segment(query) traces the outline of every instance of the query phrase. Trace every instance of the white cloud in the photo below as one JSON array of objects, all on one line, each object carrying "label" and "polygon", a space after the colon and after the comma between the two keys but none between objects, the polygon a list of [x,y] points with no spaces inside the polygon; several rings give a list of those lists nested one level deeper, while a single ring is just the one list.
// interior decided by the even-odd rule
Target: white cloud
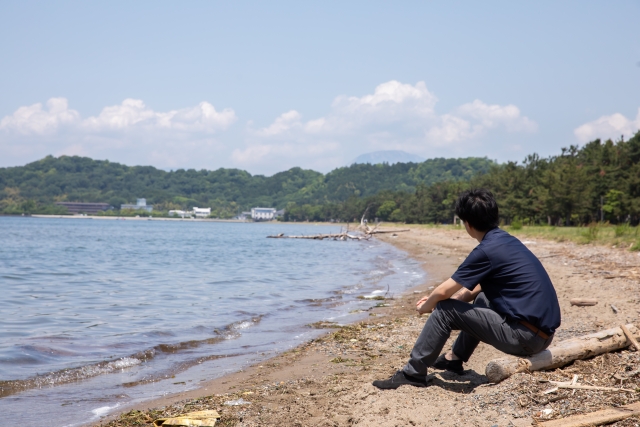
[{"label": "white cloud", "polygon": [[296,110],[292,110],[282,114],[269,126],[258,131],[258,134],[265,136],[273,136],[280,135],[289,131],[294,128],[298,128],[301,127],[301,116]]},{"label": "white cloud", "polygon": [[407,123],[410,120],[416,121],[430,118],[434,114],[433,109],[438,99],[428,91],[424,82],[419,82],[414,86],[395,81],[391,81],[377,86],[373,94],[357,97],[340,96],[336,97],[327,116],[304,122],[300,113],[296,110],[292,110],[281,115],[270,125],[254,132],[261,137],[275,137],[280,138],[284,136],[299,138],[301,134],[343,134],[355,131],[360,131],[366,127]]},{"label": "white cloud", "polygon": [[225,129],[233,123],[237,118],[233,110],[226,109],[219,113],[209,102],[201,102],[198,106],[166,112],[156,112],[148,108],[142,100],[126,99],[120,105],[105,107],[98,116],[89,118],[83,121],[82,126],[89,131],[96,132],[107,130],[126,130],[134,128],[142,128],[146,130],[160,129],[165,130],[177,130],[191,132],[195,131],[208,132]]},{"label": "white cloud", "polygon": [[217,109],[207,101],[191,107],[158,112],[137,99],[125,99],[122,103],[105,107],[96,115],[83,118],[78,111],[69,108],[66,98],[52,98],[45,105],[37,104],[21,107],[0,120],[0,166],[22,164],[48,155],[75,154],[132,164],[149,164],[164,168],[194,168],[238,167],[259,173],[272,173],[297,166],[325,171],[347,164],[360,154],[380,150],[403,150],[425,157],[487,155],[489,137],[495,150],[496,138],[507,139],[501,143],[514,145],[513,135],[534,132],[538,126],[514,105],[490,105],[478,99],[444,112],[436,111],[438,99],[423,82],[408,84],[393,80],[379,85],[370,93],[359,96],[339,95],[327,108],[327,112],[319,117],[306,118],[300,109],[292,109],[277,116],[273,122],[263,127],[258,127],[248,120],[245,127],[231,127],[238,119],[233,109]]},{"label": "white cloud", "polygon": [[38,103],[31,105],[18,108],[12,115],[4,117],[0,122],[0,131],[8,131],[26,135],[32,134],[41,135],[55,133],[59,128],[76,124],[80,122],[80,116],[77,111],[69,109],[67,99],[63,98],[50,98],[46,104],[48,109],[43,109],[42,103]]},{"label": "white cloud", "polygon": [[484,131],[504,126],[506,130],[514,132],[524,131],[525,132],[537,131],[537,124],[533,121],[526,117],[521,116],[519,108],[514,105],[508,105],[504,106],[496,105],[489,105],[479,100],[474,101],[461,106],[456,110],[460,116],[472,118],[478,120],[478,126],[476,130]]},{"label": "white cloud", "polygon": [[24,134],[50,134],[60,130],[64,125],[67,129],[86,134],[97,133],[107,130],[119,130],[123,131],[139,128],[146,130],[175,130],[193,132],[197,131],[212,133],[218,130],[224,130],[237,120],[235,113],[232,109],[225,109],[219,113],[209,102],[201,102],[198,106],[164,112],[156,112],[146,106],[142,100],[126,99],[119,105],[105,107],[98,116],[94,116],[82,119],[77,111],[68,108],[68,100],[64,98],[51,98],[47,102],[48,111],[39,103],[18,108],[12,115],[4,117],[0,122],[0,131],[14,132]]},{"label": "white cloud", "polygon": [[424,82],[419,82],[414,86],[407,84],[403,84],[397,81],[393,80],[377,86],[373,94],[364,96],[360,98],[356,97],[339,96],[334,100],[333,107],[343,113],[360,114],[370,114],[380,112],[388,113],[393,112],[397,113],[410,111],[419,116],[424,116],[432,114],[437,98],[429,92]]},{"label": "white cloud", "polygon": [[462,141],[470,138],[477,132],[473,130],[470,122],[459,117],[449,114],[445,114],[439,118],[439,125],[432,127],[425,132],[425,139],[432,142],[435,146],[442,146],[453,142]]},{"label": "white cloud", "polygon": [[480,137],[492,130],[502,128],[509,132],[536,132],[537,124],[529,118],[521,116],[519,108],[513,105],[489,105],[479,100],[464,104],[456,109],[453,114],[445,114],[438,117],[439,123],[427,130],[426,139],[436,146],[442,146],[452,143],[462,142]]},{"label": "white cloud", "polygon": [[46,109],[40,103],[19,108],[12,114],[0,119],[0,153],[4,154],[2,166],[23,163],[43,157],[48,154],[61,155],[84,155],[96,158],[105,158],[130,164],[153,164],[160,167],[203,167],[211,165],[223,147],[217,139],[217,135],[231,126],[237,119],[235,112],[229,108],[218,111],[209,102],[202,102],[195,106],[163,112],[154,111],[141,100],[126,99],[119,105],[107,106],[96,116],[82,118],[79,112],[69,108],[67,98],[53,98],[46,102]]},{"label": "white cloud", "polygon": [[623,135],[630,137],[640,130],[640,107],[635,120],[629,119],[620,113],[616,113],[608,116],[603,116],[594,121],[583,124],[574,130],[575,137],[582,142],[588,142],[599,138],[604,140],[609,139],[616,139]]},{"label": "white cloud", "polygon": [[482,137],[496,133],[535,132],[538,124],[523,115],[516,105],[491,105],[478,100],[460,106],[445,114],[436,113],[437,97],[428,90],[424,81],[411,85],[393,80],[376,86],[373,93],[359,97],[342,95],[335,98],[328,113],[322,117],[305,120],[300,112],[292,110],[279,116],[268,126],[255,130],[250,130],[246,148],[239,148],[234,151],[233,159],[239,167],[246,167],[260,162],[282,164],[284,168],[291,153],[297,154],[297,164],[316,164],[320,153],[342,158],[336,166],[347,163],[358,155],[368,151],[395,149],[404,150],[427,157],[465,155],[465,147],[477,147]]}]

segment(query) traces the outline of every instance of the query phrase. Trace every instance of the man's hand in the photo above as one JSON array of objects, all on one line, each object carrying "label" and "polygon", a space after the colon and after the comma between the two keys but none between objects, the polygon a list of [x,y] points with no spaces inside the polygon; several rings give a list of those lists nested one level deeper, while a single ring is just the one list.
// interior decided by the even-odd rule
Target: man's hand
[{"label": "man's hand", "polygon": [[454,279],[449,278],[435,289],[429,296],[425,296],[416,303],[416,310],[421,314],[432,312],[438,302],[443,300],[448,299],[461,289],[463,287],[453,280]]},{"label": "man's hand", "polygon": [[425,296],[419,300],[416,304],[416,309],[421,315],[420,311],[420,307],[428,300],[429,296]]}]

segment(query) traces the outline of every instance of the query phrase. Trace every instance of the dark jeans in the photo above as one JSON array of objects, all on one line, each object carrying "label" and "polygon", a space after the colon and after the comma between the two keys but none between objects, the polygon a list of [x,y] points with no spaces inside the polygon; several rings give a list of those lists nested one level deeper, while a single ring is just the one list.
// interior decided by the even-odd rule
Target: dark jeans
[{"label": "dark jeans", "polygon": [[441,352],[452,331],[457,330],[461,331],[452,348],[453,353],[466,363],[481,340],[501,351],[512,355],[523,356],[531,355],[546,349],[551,343],[553,336],[545,340],[523,325],[500,314],[491,309],[490,304],[484,293],[480,293],[476,298],[473,304],[450,299],[439,302],[436,308],[429,317],[411,353],[409,361],[402,370],[409,375],[416,376],[423,376],[427,374],[427,368],[433,364]]}]

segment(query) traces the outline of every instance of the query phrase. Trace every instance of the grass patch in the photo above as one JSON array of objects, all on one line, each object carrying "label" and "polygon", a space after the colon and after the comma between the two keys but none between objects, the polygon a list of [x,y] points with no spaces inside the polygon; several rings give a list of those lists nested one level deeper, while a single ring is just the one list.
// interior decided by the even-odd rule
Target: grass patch
[{"label": "grass patch", "polygon": [[626,223],[615,226],[615,236],[618,237],[622,237],[626,235],[631,231],[631,226],[627,223]]},{"label": "grass patch", "polygon": [[535,226],[524,226],[519,230],[513,230],[513,228],[507,228],[509,232],[519,238],[533,239],[538,238],[560,242],[574,242],[580,244],[593,244],[607,246],[626,247],[638,251],[640,248],[636,249],[640,244],[639,226],[633,227],[628,224],[614,225],[599,223],[593,223],[587,226],[577,227]]},{"label": "grass patch", "polygon": [[581,236],[583,240],[583,243],[590,243],[596,241],[598,237],[598,235],[600,231],[600,225],[597,223],[592,223],[581,232]]},{"label": "grass patch", "polygon": [[[548,240],[560,242],[574,242],[580,244],[593,244],[597,245],[623,247],[628,248],[633,251],[640,251],[640,226],[632,226],[627,223],[623,224],[613,225],[606,223],[594,223],[587,226],[568,227],[562,226],[530,225],[523,224],[521,229],[515,229],[513,225],[501,227],[515,236],[523,240],[525,239],[529,240],[538,238]],[[416,224],[409,224],[402,227],[409,228],[444,228],[453,231],[457,231],[467,236],[462,227],[450,225]]]}]

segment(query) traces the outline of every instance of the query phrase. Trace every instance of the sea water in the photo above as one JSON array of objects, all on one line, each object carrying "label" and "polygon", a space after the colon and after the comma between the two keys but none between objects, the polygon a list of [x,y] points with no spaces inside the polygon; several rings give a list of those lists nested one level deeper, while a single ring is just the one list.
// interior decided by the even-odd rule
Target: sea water
[{"label": "sea water", "polygon": [[199,387],[199,383],[238,370],[293,347],[321,333],[307,325],[323,320],[341,324],[361,319],[376,302],[357,297],[376,294],[395,295],[424,281],[422,269],[403,253],[376,240],[356,241],[267,239],[268,234],[308,235],[341,231],[340,227],[290,224],[139,220],[112,220],[0,217],[0,413],[3,419],[21,420],[23,425],[82,425],[137,402]]}]

